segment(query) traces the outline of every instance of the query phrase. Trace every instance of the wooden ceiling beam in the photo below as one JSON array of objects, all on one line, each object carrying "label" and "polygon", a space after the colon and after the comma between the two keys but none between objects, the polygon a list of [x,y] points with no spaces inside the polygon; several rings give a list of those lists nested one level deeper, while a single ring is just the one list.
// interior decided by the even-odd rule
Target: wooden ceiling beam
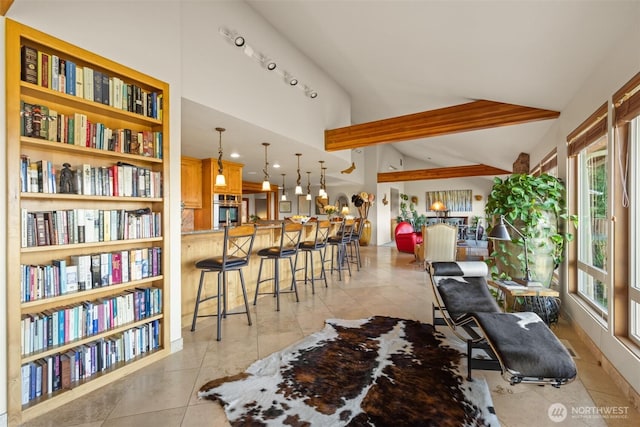
[{"label": "wooden ceiling beam", "polygon": [[0,0],[0,15],[5,16],[8,11],[13,3],[15,1],[13,0]]},{"label": "wooden ceiling beam", "polygon": [[325,130],[325,151],[333,151],[358,148],[379,144],[396,142],[437,136],[525,123],[535,121],[554,119],[559,116],[561,112],[484,100],[479,100],[463,104],[402,116],[334,129]]},{"label": "wooden ceiling beam", "polygon": [[458,178],[480,176],[494,176],[498,175],[511,174],[511,171],[505,170],[482,164],[473,165],[450,167],[415,170],[388,172],[382,172],[377,174],[377,183],[415,181],[424,180],[439,179]]}]

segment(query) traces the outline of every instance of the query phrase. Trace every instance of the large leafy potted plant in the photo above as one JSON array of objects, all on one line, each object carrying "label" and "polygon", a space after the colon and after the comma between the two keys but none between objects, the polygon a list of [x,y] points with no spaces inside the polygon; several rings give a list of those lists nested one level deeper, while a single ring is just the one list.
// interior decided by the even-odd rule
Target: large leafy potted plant
[{"label": "large leafy potted plant", "polygon": [[409,201],[409,195],[401,193],[400,196],[400,214],[397,218],[398,223],[402,222],[406,222],[410,223],[415,231],[420,231],[423,225],[425,225],[427,221],[427,217],[423,214],[418,214],[416,209],[414,203]]},{"label": "large leafy potted plant", "polygon": [[[556,177],[546,174],[536,176],[525,174],[514,174],[504,180],[496,176],[485,209],[486,215],[496,224],[502,214],[512,224],[525,236],[532,279],[541,283],[545,286],[550,286],[554,269],[563,261],[565,244],[573,239],[573,235],[565,231],[566,223],[577,224],[577,217],[568,215],[566,205],[564,184]],[[523,278],[524,267],[524,241],[513,232],[511,241],[494,241],[494,248],[489,261],[493,278]]]}]

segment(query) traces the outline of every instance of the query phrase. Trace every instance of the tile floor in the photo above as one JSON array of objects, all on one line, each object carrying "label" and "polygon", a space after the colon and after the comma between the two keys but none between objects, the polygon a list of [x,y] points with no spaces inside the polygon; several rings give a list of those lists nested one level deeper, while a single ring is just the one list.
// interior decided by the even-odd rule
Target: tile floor
[{"label": "tile floor", "polygon": [[[46,426],[125,427],[203,426],[212,427],[228,425],[223,411],[217,403],[196,398],[199,387],[210,380],[243,371],[254,361],[282,348],[323,327],[325,318],[362,318],[374,315],[387,315],[431,322],[431,305],[432,293],[427,274],[413,261],[412,255],[398,253],[395,248],[386,246],[363,248],[363,269],[340,282],[336,272],[330,279],[328,288],[316,285],[316,294],[312,296],[310,286],[300,285],[300,302],[296,303],[292,294],[283,294],[280,312],[276,312],[274,299],[265,296],[252,308],[253,326],[248,326],[244,316],[232,316],[223,321],[223,341],[215,341],[215,319],[199,320],[196,333],[183,328],[184,349],[131,375],[25,424],[29,427]],[[561,325],[553,330],[566,341],[577,355],[578,380],[560,389],[530,385],[511,386],[496,372],[475,371],[474,375],[486,378],[492,393],[495,409],[503,426],[637,426],[640,415],[623,396],[569,326],[561,321]],[[546,413],[552,403],[562,403],[570,411],[580,411],[580,415],[570,415],[561,423],[552,422]],[[586,415],[584,411],[620,407],[628,412],[620,418],[606,418]]]}]

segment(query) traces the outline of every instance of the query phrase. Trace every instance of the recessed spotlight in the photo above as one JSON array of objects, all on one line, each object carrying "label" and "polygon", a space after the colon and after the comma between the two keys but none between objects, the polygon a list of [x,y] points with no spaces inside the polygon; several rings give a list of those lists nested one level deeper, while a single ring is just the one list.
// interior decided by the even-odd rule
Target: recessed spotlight
[{"label": "recessed spotlight", "polygon": [[292,86],[294,86],[298,84],[298,80],[296,78],[292,78],[289,80],[289,84]]},{"label": "recessed spotlight", "polygon": [[236,152],[232,152],[230,155],[231,158],[239,158],[240,156],[240,154]]},{"label": "recessed spotlight", "polygon": [[273,168],[280,168],[280,164],[278,163],[274,163],[273,166]]},{"label": "recessed spotlight", "polygon": [[271,61],[266,64],[267,71],[268,70],[272,71],[276,69],[277,65],[275,62]]},{"label": "recessed spotlight", "polygon": [[241,47],[244,46],[245,42],[245,41],[244,37],[240,36],[236,36],[234,39],[234,43],[237,47]]}]

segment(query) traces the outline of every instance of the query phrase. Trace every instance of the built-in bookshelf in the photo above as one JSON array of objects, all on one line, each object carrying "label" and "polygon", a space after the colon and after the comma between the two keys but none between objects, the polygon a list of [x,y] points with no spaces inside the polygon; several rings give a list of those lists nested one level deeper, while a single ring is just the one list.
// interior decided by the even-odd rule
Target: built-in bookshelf
[{"label": "built-in bookshelf", "polygon": [[166,190],[169,176],[168,141],[169,131],[168,84],[14,21],[6,19],[7,158],[7,277],[8,397],[9,425],[18,425],[158,360],[169,352],[168,219],[169,203]]}]

